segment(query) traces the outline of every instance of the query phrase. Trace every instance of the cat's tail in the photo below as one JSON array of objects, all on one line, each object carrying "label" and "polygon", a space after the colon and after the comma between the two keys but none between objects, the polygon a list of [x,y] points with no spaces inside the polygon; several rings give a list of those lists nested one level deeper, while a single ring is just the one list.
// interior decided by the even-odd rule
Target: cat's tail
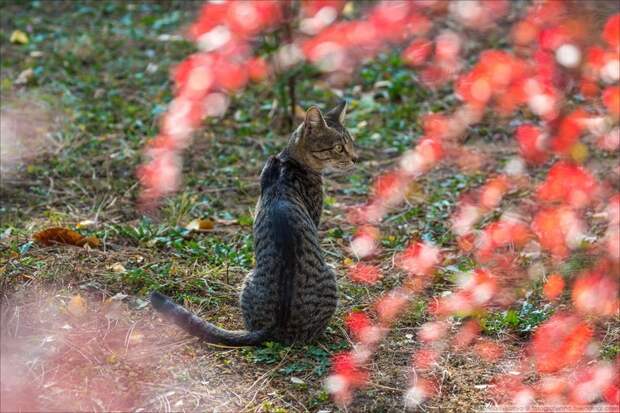
[{"label": "cat's tail", "polygon": [[160,313],[169,319],[190,334],[200,338],[210,343],[231,346],[252,346],[259,345],[269,339],[270,331],[267,329],[256,331],[249,331],[243,330],[231,331],[223,329],[203,320],[190,312],[181,306],[175,303],[168,297],[154,291],[150,294],[150,300],[153,307]]}]

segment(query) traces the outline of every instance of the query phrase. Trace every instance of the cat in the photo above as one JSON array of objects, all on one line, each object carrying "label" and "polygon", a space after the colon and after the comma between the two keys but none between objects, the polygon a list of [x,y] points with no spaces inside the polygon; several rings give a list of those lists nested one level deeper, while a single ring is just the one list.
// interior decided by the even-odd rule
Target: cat
[{"label": "cat", "polygon": [[160,293],[152,292],[150,301],[154,308],[189,333],[211,343],[230,346],[254,346],[270,340],[288,344],[310,342],[324,331],[337,306],[337,288],[335,274],[324,262],[318,235],[323,200],[322,173],[329,170],[344,171],[351,169],[357,160],[352,137],[343,124],[347,105],[344,101],[324,115],[315,105],[307,110],[303,123],[293,132],[285,149],[268,160],[260,175],[260,195],[256,208],[253,228],[256,268],[247,275],[242,288],[240,302],[246,330],[232,331],[223,329],[201,319]]}]

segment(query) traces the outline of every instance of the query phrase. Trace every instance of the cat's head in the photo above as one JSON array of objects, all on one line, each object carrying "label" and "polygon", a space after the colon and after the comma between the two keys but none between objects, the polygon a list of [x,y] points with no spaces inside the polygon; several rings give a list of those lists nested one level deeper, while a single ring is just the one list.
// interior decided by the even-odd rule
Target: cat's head
[{"label": "cat's head", "polygon": [[337,106],[323,115],[317,106],[312,106],[307,110],[304,122],[293,132],[289,145],[289,150],[294,158],[319,173],[331,170],[344,171],[351,169],[358,158],[353,143],[353,138],[344,126],[347,104],[344,100]]}]

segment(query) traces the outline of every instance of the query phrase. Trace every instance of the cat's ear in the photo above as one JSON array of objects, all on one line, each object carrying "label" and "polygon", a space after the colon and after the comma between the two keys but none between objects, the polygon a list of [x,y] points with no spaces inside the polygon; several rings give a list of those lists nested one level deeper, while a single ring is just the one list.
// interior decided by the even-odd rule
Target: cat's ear
[{"label": "cat's ear", "polygon": [[309,127],[313,129],[318,128],[325,127],[326,123],[318,107],[312,105],[306,112],[304,123],[305,127]]},{"label": "cat's ear", "polygon": [[343,99],[337,106],[326,113],[326,117],[327,116],[334,120],[338,122],[339,124],[344,126],[344,122],[346,114],[347,106],[347,101]]}]

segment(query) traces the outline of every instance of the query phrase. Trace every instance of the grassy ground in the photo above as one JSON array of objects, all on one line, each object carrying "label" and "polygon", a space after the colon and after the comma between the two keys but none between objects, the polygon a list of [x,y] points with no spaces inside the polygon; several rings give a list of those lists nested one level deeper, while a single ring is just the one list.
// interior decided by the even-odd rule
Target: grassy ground
[{"label": "grassy ground", "polygon": [[[0,71],[3,112],[23,113],[25,128],[32,127],[29,114],[35,113],[50,134],[25,166],[2,185],[0,252],[2,300],[2,403],[15,403],[26,410],[249,411],[275,412],[337,411],[322,386],[332,354],[352,346],[341,319],[351,309],[366,309],[381,292],[399,284],[405,276],[392,266],[392,256],[414,237],[432,240],[445,249],[448,258],[429,296],[418,298],[382,345],[371,367],[371,385],[359,393],[349,411],[402,411],[402,395],[409,379],[409,363],[418,326],[427,320],[426,305],[429,299],[452,287],[456,271],[471,268],[471,259],[458,256],[446,222],[461,192],[480,185],[490,171],[516,152],[505,127],[484,125],[473,130],[468,142],[493,155],[497,164],[467,176],[454,166],[444,165],[419,181],[407,204],[392,213],[383,224],[382,254],[375,261],[384,269],[385,279],[370,288],[350,283],[344,274],[350,255],[346,248],[354,230],[345,217],[345,207],[365,201],[371,177],[391,165],[421,134],[416,115],[453,107],[457,99],[446,91],[430,92],[419,85],[394,52],[366,65],[344,93],[353,104],[347,123],[356,137],[363,161],[357,170],[346,176],[327,176],[326,201],[321,232],[326,258],[339,274],[340,307],[325,336],[313,345],[289,348],[272,342],[258,348],[232,349],[201,345],[154,315],[144,299],[154,287],[171,295],[204,317],[230,329],[241,326],[236,297],[244,275],[254,266],[250,216],[258,194],[258,175],[266,158],[282,148],[287,138],[281,111],[285,83],[280,80],[254,86],[234,98],[224,118],[208,122],[185,157],[183,190],[167,201],[158,217],[146,219],[134,209],[137,190],[134,173],[145,141],[157,131],[156,119],[171,98],[168,69],[194,50],[191,44],[173,37],[192,20],[196,4],[151,3],[126,5],[122,2],[43,2],[2,3],[0,41],[2,60]],[[441,384],[440,394],[424,409],[468,411],[490,399],[481,389],[496,371],[510,369],[510,349],[523,343],[511,318],[500,312],[489,315],[487,333],[504,341],[508,349],[506,361],[492,366],[467,353],[447,356],[436,376]],[[74,228],[87,219],[95,222],[78,229],[103,241],[101,248],[41,247],[31,241],[32,233],[55,225]],[[301,106],[333,104],[338,98],[311,68],[302,68],[297,90]],[[194,218],[214,219],[213,231],[192,234],[182,227]],[[17,29],[28,32],[29,43],[24,45],[10,43],[10,34]],[[15,81],[28,68],[33,73],[24,86]],[[616,338],[608,337],[610,357],[617,353]],[[502,46],[501,36],[488,36],[489,45]]]}]

